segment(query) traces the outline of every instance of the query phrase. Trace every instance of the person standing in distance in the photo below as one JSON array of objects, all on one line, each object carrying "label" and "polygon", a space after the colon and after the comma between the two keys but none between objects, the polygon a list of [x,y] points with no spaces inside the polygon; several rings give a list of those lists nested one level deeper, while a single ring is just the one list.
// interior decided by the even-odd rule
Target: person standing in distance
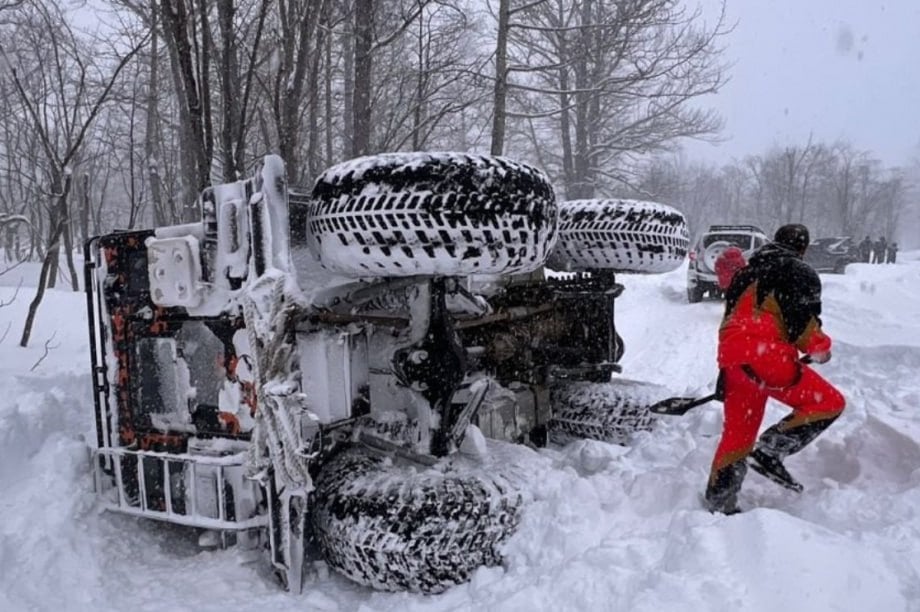
[{"label": "person standing in distance", "polygon": [[887,243],[885,237],[881,236],[878,241],[874,245],[874,263],[878,264],[885,263],[887,251]]},{"label": "person standing in distance", "polygon": [[863,263],[870,263],[872,255],[873,249],[873,243],[868,235],[867,235],[864,240],[859,243],[858,248],[861,259]]},{"label": "person standing in distance", "polygon": [[[801,352],[813,361],[822,364],[830,359],[832,341],[821,328],[821,285],[819,276],[802,258],[810,241],[808,229],[802,224],[783,225],[776,231],[773,242],[761,247],[735,275],[726,293],[725,313],[719,332],[718,354],[724,407],[723,432],[715,454],[705,494],[705,505],[710,511],[731,514],[739,511],[736,499],[749,467],[792,489],[801,491],[801,486],[784,467],[783,460],[808,445],[837,418],[845,407],[845,399],[838,390],[799,358]],[[792,413],[756,437],[764,416],[766,401],[770,396],[792,408]]]},{"label": "person standing in distance", "polygon": [[886,263],[896,263],[897,254],[898,246],[897,242],[893,242],[888,245],[887,250],[887,256]]},{"label": "person standing in distance", "polygon": [[724,251],[716,260],[714,266],[714,270],[716,275],[719,288],[723,293],[728,289],[735,274],[747,264],[743,251],[739,248],[735,246],[731,246]]}]

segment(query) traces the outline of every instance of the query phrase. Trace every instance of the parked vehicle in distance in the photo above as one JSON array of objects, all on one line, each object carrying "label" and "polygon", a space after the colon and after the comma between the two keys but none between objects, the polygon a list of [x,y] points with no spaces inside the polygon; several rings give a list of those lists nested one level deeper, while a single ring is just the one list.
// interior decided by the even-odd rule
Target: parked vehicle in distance
[{"label": "parked vehicle in distance", "polygon": [[722,293],[719,287],[715,270],[715,262],[726,249],[732,246],[740,248],[747,259],[758,248],[764,245],[769,239],[761,229],[752,225],[712,225],[698,237],[689,253],[687,284],[688,302],[693,303],[700,302],[707,293],[712,299],[721,299]]},{"label": "parked vehicle in distance", "polygon": [[860,261],[857,241],[847,236],[839,237],[826,237],[813,240],[806,251],[804,261],[810,265],[818,272],[844,273],[846,266]]}]

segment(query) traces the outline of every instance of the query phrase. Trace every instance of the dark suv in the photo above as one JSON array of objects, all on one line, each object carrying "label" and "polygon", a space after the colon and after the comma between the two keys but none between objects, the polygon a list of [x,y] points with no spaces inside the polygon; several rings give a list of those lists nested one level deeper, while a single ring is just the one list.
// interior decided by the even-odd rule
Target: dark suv
[{"label": "dark suv", "polygon": [[740,248],[747,259],[758,248],[768,242],[768,238],[760,228],[752,225],[713,225],[699,236],[689,254],[689,260],[687,280],[688,301],[692,303],[700,302],[707,293],[714,299],[723,297],[718,285],[715,270],[715,262],[726,249],[732,246]]},{"label": "dark suv", "polygon": [[825,237],[812,241],[805,253],[804,260],[818,272],[830,272],[842,274],[848,264],[860,261],[857,243],[850,237]]}]

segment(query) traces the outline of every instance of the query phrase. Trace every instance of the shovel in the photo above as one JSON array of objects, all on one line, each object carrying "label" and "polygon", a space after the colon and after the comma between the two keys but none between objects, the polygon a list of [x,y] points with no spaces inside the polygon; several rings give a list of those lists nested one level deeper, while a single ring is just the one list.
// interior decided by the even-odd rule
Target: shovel
[{"label": "shovel", "polygon": [[693,408],[707,403],[714,400],[719,399],[719,393],[716,392],[706,396],[697,398],[689,397],[673,397],[660,401],[649,407],[649,411],[656,414],[678,416],[684,414]]},{"label": "shovel", "polygon": [[[709,395],[697,398],[691,397],[673,397],[657,402],[648,408],[650,412],[661,415],[666,415],[679,416],[684,414],[694,408],[714,400],[722,401],[723,395],[722,383],[723,377],[720,370],[715,392]],[[805,355],[798,361],[803,364],[808,364],[813,362],[812,357]]]}]

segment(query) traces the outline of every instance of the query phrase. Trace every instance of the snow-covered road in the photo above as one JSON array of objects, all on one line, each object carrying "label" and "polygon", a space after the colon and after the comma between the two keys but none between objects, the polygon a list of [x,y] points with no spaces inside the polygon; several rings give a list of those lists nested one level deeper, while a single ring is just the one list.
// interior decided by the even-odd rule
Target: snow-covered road
[{"label": "snow-covered road", "polygon": [[[200,552],[186,530],[97,511],[91,491],[86,441],[94,437],[83,295],[53,290],[46,296],[29,350],[15,345],[32,289],[21,289],[16,300],[0,309],[0,331],[13,324],[0,346],[0,387],[8,400],[0,405],[0,610],[508,610],[753,611],[920,611],[920,251],[891,266],[852,265],[843,276],[823,275],[825,328],[835,339],[834,359],[819,368],[847,395],[848,407],[840,421],[787,465],[807,489],[799,496],[750,474],[739,501],[746,512],[729,518],[702,511],[698,502],[721,426],[718,403],[661,422],[654,431],[640,434],[629,448],[585,441],[537,453],[521,447],[513,455],[533,473],[530,502],[518,533],[507,543],[505,567],[479,570],[472,582],[437,596],[377,593],[322,572],[298,595],[281,592],[261,560],[234,550]],[[662,276],[621,276],[626,291],[618,302],[617,323],[627,347],[623,376],[663,384],[677,394],[705,392],[714,384],[715,333],[722,311],[719,303],[686,304],[684,268]],[[780,407],[770,405],[765,426],[785,414]],[[0,303],[9,301],[15,287],[1,286]],[[34,370],[48,339],[51,350]]]}]

